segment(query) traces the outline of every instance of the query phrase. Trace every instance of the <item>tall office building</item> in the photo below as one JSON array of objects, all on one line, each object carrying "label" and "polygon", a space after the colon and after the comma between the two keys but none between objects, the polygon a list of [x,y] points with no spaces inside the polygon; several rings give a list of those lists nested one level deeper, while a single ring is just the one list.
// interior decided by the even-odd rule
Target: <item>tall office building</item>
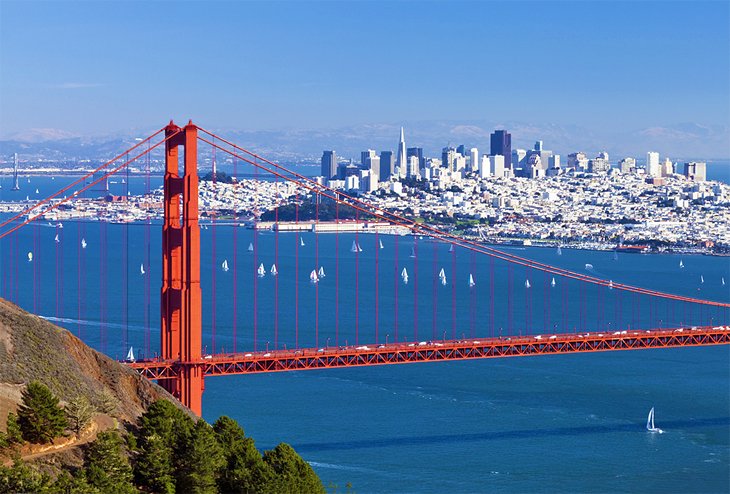
[{"label": "tall office building", "polygon": [[446,170],[451,171],[455,171],[455,163],[457,155],[458,154],[455,148],[450,146],[442,149],[442,165]]},{"label": "tall office building", "polygon": [[376,156],[376,151],[374,150],[369,149],[366,151],[362,151],[361,154],[361,163],[363,168],[369,168],[368,164],[369,164],[371,158]]},{"label": "tall office building", "polygon": [[659,152],[648,152],[647,155],[646,165],[645,169],[647,174],[652,177],[661,177],[661,169],[659,161]]},{"label": "tall office building", "polygon": [[381,151],[380,156],[380,167],[379,176],[381,181],[385,181],[389,180],[394,171],[393,166],[393,151]]},{"label": "tall office building", "polygon": [[406,147],[404,137],[404,130],[401,126],[400,139],[396,157],[396,161],[395,165],[398,172],[398,177],[405,177],[407,164]]},{"label": "tall office building", "polygon": [[407,148],[407,152],[406,157],[409,162],[411,156],[415,156],[418,160],[418,168],[420,169],[425,167],[425,161],[423,155],[423,148],[419,147],[410,147],[412,148]]},{"label": "tall office building", "polygon": [[494,170],[493,175],[496,177],[501,178],[505,177],[505,163],[506,161],[504,156],[500,155],[491,156],[493,163],[493,168]]},{"label": "tall office building", "polygon": [[327,179],[332,179],[336,177],[338,173],[337,166],[337,158],[336,154],[334,150],[324,150],[321,160],[321,175]]},{"label": "tall office building", "polygon": [[504,168],[508,169],[512,169],[511,135],[506,130],[495,130],[495,132],[491,134],[490,141],[490,155],[494,156],[499,155],[504,156]]},{"label": "tall office building", "polygon": [[479,168],[479,155],[478,148],[474,147],[470,149],[470,168],[472,172],[478,172]]},{"label": "tall office building", "polygon": [[684,164],[684,175],[689,179],[696,181],[706,181],[706,162],[688,162]]}]

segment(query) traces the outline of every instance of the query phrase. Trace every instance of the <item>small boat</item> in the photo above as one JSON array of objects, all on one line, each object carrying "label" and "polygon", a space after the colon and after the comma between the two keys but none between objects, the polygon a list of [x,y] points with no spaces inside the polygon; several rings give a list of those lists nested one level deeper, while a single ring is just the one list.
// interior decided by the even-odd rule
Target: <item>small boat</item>
[{"label": "small boat", "polygon": [[122,179],[121,184],[126,184],[126,183],[125,179]]},{"label": "small boat", "polygon": [[380,249],[384,249],[384,244],[383,246],[382,240],[379,240],[379,247]]},{"label": "small boat", "polygon": [[54,238],[54,240],[56,243],[60,243],[59,235],[57,233]]},{"label": "small boat", "polygon": [[312,284],[316,284],[319,280],[316,270],[313,269],[310,274],[310,281]]},{"label": "small boat", "polygon": [[127,354],[126,359],[127,362],[133,362],[135,361],[135,357],[133,352],[133,348],[131,345],[130,348]]},{"label": "small boat", "polygon": [[354,253],[361,252],[361,250],[359,247],[359,246],[355,240],[354,239],[350,250],[350,252]]},{"label": "small boat", "polygon": [[562,250],[560,245],[559,247],[558,245],[556,254],[560,256],[562,255]]},{"label": "small boat", "polygon": [[259,278],[263,278],[264,277],[266,273],[263,263],[261,263],[257,270],[257,274]]},{"label": "small boat", "polygon": [[439,273],[439,278],[441,282],[441,284],[445,286],[447,283],[447,278],[444,269],[442,268]]},{"label": "small boat", "polygon": [[552,277],[551,283],[551,287],[555,287],[556,286],[556,282],[554,277]]},{"label": "small boat", "polygon": [[589,270],[593,270],[593,265],[589,263],[586,263],[585,265],[585,269],[591,271]]},{"label": "small boat", "polygon": [[229,267],[228,264],[227,259],[224,259],[224,260],[221,265],[222,270],[225,272],[229,271]]},{"label": "small boat", "polygon": [[646,427],[649,432],[662,434],[664,431],[659,428],[655,427],[654,418],[654,407],[652,407],[648,414],[647,423]]},{"label": "small boat", "polygon": [[454,252],[454,246],[455,245],[451,244],[450,243],[449,252]]},{"label": "small boat", "polygon": [[58,228],[61,229],[63,228],[63,223],[61,222],[60,221],[57,225]]},{"label": "small boat", "polygon": [[358,244],[357,243],[357,248],[358,252],[362,252],[363,251],[360,245]]},{"label": "small boat", "polygon": [[249,252],[253,252],[254,248],[252,243],[249,243],[248,250]]},{"label": "small boat", "polygon": [[143,275],[145,274],[144,264],[140,264],[140,274]]},{"label": "small boat", "polygon": [[275,264],[272,264],[272,266],[270,270],[270,272],[272,276],[276,276],[278,273],[278,271]]},{"label": "small boat", "polygon": [[415,247],[412,247],[411,253],[409,257],[411,258],[415,258],[416,256]]},{"label": "small boat", "polygon": [[679,264],[679,268],[684,268],[684,265],[682,260],[680,260]]},{"label": "small boat", "polygon": [[403,283],[407,285],[408,283],[408,276],[407,269],[404,267],[401,273],[401,275]]},{"label": "small boat", "polygon": [[444,277],[441,278],[441,284],[444,286],[448,285],[447,284],[447,280],[445,275]]},{"label": "small boat", "polygon": [[28,262],[32,262],[33,260],[33,254],[32,252],[28,252],[27,254]]},{"label": "small boat", "polygon": [[704,278],[702,274],[700,277],[700,283],[703,284],[704,282]]},{"label": "small boat", "polygon": [[469,282],[468,284],[470,288],[474,287],[476,284],[473,278],[473,276],[471,273],[469,276]]},{"label": "small boat", "polygon": [[318,275],[320,279],[325,277],[325,271],[323,267],[322,266],[319,268]]},{"label": "small boat", "polygon": [[721,279],[722,286],[725,286],[726,284],[723,276]]},{"label": "small boat", "polygon": [[82,238],[81,243],[81,245],[82,249],[86,249],[87,245],[87,241],[86,243],[85,238]]},{"label": "small boat", "polygon": [[530,285],[529,279],[526,279],[525,284],[525,288],[527,289],[531,288],[531,283]]},{"label": "small boat", "polygon": [[36,188],[35,193],[38,194],[39,194],[39,190],[40,189]]},{"label": "small boat", "polygon": [[302,237],[300,237],[300,246],[305,246],[305,243]]}]

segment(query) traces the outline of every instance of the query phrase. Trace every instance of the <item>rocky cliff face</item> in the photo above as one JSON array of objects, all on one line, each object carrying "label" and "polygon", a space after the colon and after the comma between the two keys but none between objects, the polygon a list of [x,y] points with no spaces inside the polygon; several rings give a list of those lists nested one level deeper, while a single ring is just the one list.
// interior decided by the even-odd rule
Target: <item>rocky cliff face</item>
[{"label": "rocky cliff face", "polygon": [[133,423],[152,402],[164,398],[179,404],[171,395],[155,384],[143,378],[135,371],[90,348],[69,332],[23,310],[8,301],[0,299],[0,430],[4,430],[8,411],[13,411],[20,401],[20,394],[24,385],[33,380],[37,380],[48,386],[62,401],[68,401],[79,395],[86,395],[92,403],[99,405],[105,398],[111,396],[117,407],[108,414],[123,423]]}]

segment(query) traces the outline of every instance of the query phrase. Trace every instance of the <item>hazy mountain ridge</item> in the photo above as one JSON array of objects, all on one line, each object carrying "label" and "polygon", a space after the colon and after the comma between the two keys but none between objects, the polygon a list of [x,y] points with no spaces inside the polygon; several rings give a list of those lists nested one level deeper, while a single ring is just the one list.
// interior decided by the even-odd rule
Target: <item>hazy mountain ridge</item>
[{"label": "hazy mountain ridge", "polygon": [[[407,146],[423,147],[427,156],[440,156],[441,149],[447,145],[477,147],[481,153],[489,152],[489,136],[495,128],[506,128],[512,135],[512,148],[531,149],[536,140],[542,140],[545,148],[565,156],[571,152],[584,151],[591,157],[603,150],[608,151],[613,161],[624,156],[644,157],[647,151],[657,151],[673,159],[681,158],[694,159],[726,158],[730,149],[730,126],[683,123],[600,134],[588,128],[555,124],[540,125],[521,122],[480,121],[416,121],[403,123]],[[246,130],[225,128],[212,130],[243,147],[272,159],[284,161],[318,161],[324,149],[335,149],[340,157],[359,160],[360,152],[367,149],[384,150],[396,150],[401,124],[391,123],[373,123],[326,129]],[[135,138],[151,134],[151,130],[137,130],[97,136],[74,136],[64,131],[49,129],[35,129],[0,141],[0,154],[6,163],[12,153],[18,152],[22,160],[77,160],[110,158],[135,144]],[[198,148],[203,155],[210,154],[210,147],[202,142]]]}]

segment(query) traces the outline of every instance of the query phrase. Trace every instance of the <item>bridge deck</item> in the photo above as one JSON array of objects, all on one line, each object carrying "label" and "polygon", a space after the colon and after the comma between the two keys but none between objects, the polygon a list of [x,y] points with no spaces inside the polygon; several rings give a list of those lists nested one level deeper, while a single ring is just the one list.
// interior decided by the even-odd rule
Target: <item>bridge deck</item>
[{"label": "bridge deck", "polygon": [[625,331],[606,333],[558,334],[494,338],[472,338],[465,340],[447,340],[338,347],[312,348],[292,350],[277,350],[246,353],[209,355],[195,362],[152,360],[139,361],[127,364],[149,379],[176,378],[181,368],[189,366],[202,367],[206,376],[210,376],[272,372],[438,361],[573,353],[730,344],[730,326],[671,329]]}]

